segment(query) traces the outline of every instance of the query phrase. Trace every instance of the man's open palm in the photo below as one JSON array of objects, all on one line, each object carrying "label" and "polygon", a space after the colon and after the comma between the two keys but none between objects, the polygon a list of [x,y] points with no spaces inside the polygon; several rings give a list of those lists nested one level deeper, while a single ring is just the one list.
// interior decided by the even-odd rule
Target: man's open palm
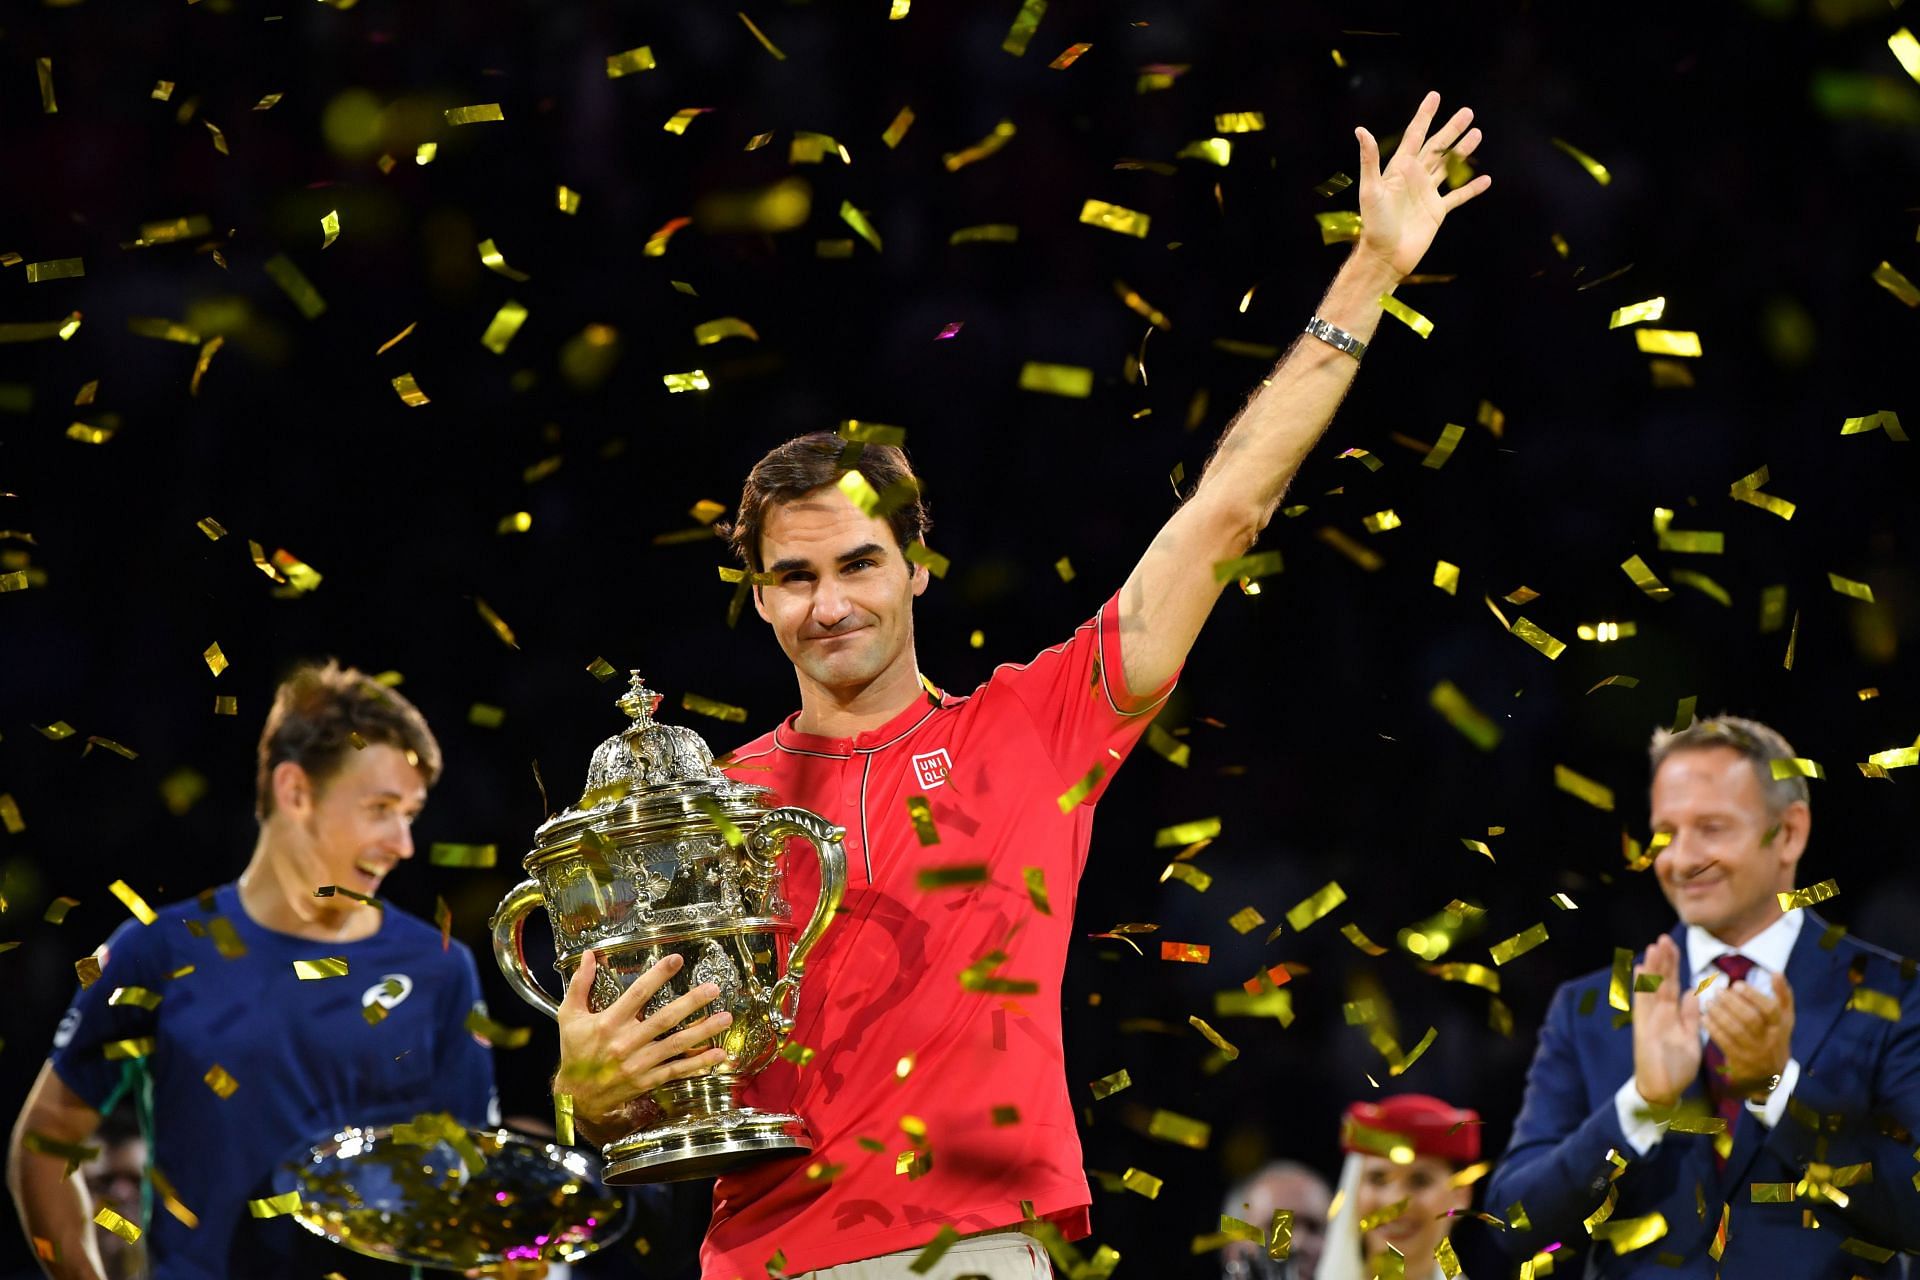
[{"label": "man's open palm", "polygon": [[1426,94],[1384,170],[1381,166],[1378,143],[1364,127],[1354,130],[1360,145],[1360,212],[1362,224],[1358,250],[1376,257],[1402,278],[1415,270],[1447,214],[1490,188],[1492,178],[1484,174],[1444,196],[1438,189],[1446,174],[1448,153],[1464,158],[1472,154],[1482,139],[1481,129],[1469,127],[1474,113],[1461,107],[1440,130],[1428,134],[1441,104],[1438,92]]},{"label": "man's open palm", "polygon": [[[1702,1059],[1701,1016],[1697,994],[1681,991],[1679,950],[1671,938],[1664,936],[1649,947],[1642,964],[1635,967],[1635,991],[1631,998],[1635,1083],[1642,1097],[1659,1109],[1671,1108],[1700,1073]],[[1652,991],[1638,991],[1641,974],[1657,976],[1658,986]]]}]

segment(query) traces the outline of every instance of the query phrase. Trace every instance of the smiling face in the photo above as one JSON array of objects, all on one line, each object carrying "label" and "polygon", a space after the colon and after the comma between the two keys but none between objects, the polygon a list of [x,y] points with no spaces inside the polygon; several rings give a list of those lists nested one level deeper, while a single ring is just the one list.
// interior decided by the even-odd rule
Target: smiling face
[{"label": "smiling face", "polygon": [[789,502],[769,505],[761,535],[760,556],[770,580],[755,591],[756,610],[772,626],[779,644],[798,671],[805,694],[809,685],[841,702],[849,702],[884,678],[907,687],[918,682],[914,674],[912,600],[927,588],[927,570],[906,560],[887,521],[861,513],[837,487],[828,485]]},{"label": "smiling face", "polygon": [[1399,1165],[1382,1156],[1363,1155],[1361,1173],[1351,1212],[1355,1222],[1405,1199],[1408,1207],[1397,1218],[1367,1233],[1363,1241],[1363,1255],[1369,1259],[1385,1252],[1389,1244],[1410,1262],[1431,1259],[1439,1241],[1450,1233],[1454,1219],[1443,1215],[1470,1207],[1471,1188],[1450,1186],[1455,1169],[1445,1160],[1431,1156],[1417,1156],[1410,1164]]},{"label": "smiling face", "polygon": [[1653,832],[1671,837],[1653,863],[1662,889],[1681,921],[1702,927],[1727,944],[1738,946],[1758,934],[1781,915],[1775,894],[1793,888],[1795,871],[1810,829],[1810,810],[1804,803],[1789,804],[1778,814],[1770,813],[1757,771],[1751,759],[1730,746],[1678,751],[1661,762],[1652,785],[1651,814]]},{"label": "smiling face", "polygon": [[270,821],[287,821],[297,832],[304,847],[307,876],[325,876],[312,887],[333,884],[371,897],[377,893],[387,873],[413,854],[412,823],[426,803],[426,779],[399,748],[377,742],[347,754],[338,770],[317,783],[298,765],[287,761],[276,767],[276,814]]}]

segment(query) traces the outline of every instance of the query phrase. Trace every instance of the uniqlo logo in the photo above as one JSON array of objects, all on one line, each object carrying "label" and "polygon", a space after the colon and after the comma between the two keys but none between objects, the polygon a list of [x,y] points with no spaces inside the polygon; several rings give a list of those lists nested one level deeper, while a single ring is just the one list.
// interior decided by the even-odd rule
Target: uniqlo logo
[{"label": "uniqlo logo", "polygon": [[945,749],[939,749],[932,752],[913,755],[912,760],[920,787],[931,788],[944,785],[952,768],[951,761]]}]

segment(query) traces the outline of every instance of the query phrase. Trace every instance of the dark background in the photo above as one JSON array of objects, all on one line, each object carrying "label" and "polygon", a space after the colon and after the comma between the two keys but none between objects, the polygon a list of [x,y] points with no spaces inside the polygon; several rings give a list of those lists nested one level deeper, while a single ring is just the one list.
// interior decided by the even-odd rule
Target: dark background
[{"label": "dark background", "polygon": [[[0,37],[1,251],[86,261],[85,278],[36,284],[0,270],[0,323],[85,314],[74,338],[0,347],[0,569],[28,569],[31,589],[0,596],[0,778],[27,827],[1,839],[7,941],[0,1102],[24,1097],[85,956],[125,915],[104,886],[120,877],[158,904],[234,876],[252,847],[252,744],[278,675],[309,656],[399,672],[445,744],[448,770],[416,835],[502,847],[492,872],[416,867],[393,879],[393,901],[424,916],[444,894],[505,1022],[534,1022],[485,960],[485,923],[544,809],[533,760],[558,808],[619,716],[590,659],[749,709],[744,727],[682,714],[721,749],[760,731],[796,705],[790,671],[752,613],[730,629],[717,540],[657,544],[701,498],[731,503],[747,466],[776,441],[851,418],[905,425],[953,571],[918,606],[921,667],[956,691],[1064,636],[1118,585],[1231,415],[1268,366],[1212,342],[1288,343],[1346,251],[1318,243],[1316,182],[1356,167],[1353,125],[1395,135],[1427,87],[1477,109],[1493,191],[1449,221],[1403,300],[1434,320],[1429,341],[1387,319],[1348,402],[1264,540],[1287,564],[1256,597],[1227,592],[1160,722],[1192,745],[1184,771],[1142,748],[1104,802],[1075,929],[1158,922],[1144,959],[1109,941],[1081,943],[1066,977],[1070,1084],[1129,1069],[1133,1088],[1088,1110],[1088,1166],[1164,1177],[1157,1202],[1095,1189],[1095,1231],[1133,1274],[1209,1274],[1187,1242],[1214,1229],[1226,1183],[1270,1155],[1336,1169],[1339,1109],[1383,1082],[1479,1108],[1490,1153],[1505,1143],[1538,1020],[1554,984],[1648,942],[1671,918],[1650,877],[1623,871],[1622,830],[1645,839],[1644,743],[1681,700],[1764,717],[1825,768],[1805,880],[1839,878],[1828,916],[1889,947],[1920,950],[1912,779],[1867,780],[1854,764],[1919,732],[1900,647],[1915,625],[1913,449],[1880,433],[1840,438],[1841,419],[1893,408],[1920,429],[1912,382],[1920,317],[1869,279],[1881,259],[1920,277],[1920,92],[1886,47],[1898,16],[1870,0],[1608,7],[1605,21],[1527,5],[1052,4],[1024,58],[1000,49],[1016,4],[786,4],[748,10],[787,57],[775,61],[726,5],[100,3],[9,8]],[[1487,962],[1486,946],[1544,919],[1552,941],[1500,971],[1514,1034],[1490,1029],[1488,993],[1425,975],[1404,951],[1369,960],[1337,933],[1349,920],[1383,943],[1456,896],[1487,908],[1446,958]],[[1216,1019],[1244,1054],[1215,1072],[1185,1019],[1265,965],[1296,962],[1294,1025]],[[1705,347],[1688,387],[1662,387],[1611,309],[1657,295]],[[794,175],[811,191],[805,224],[777,233],[725,230],[708,200]],[[1433,1048],[1397,1082],[1341,1005],[1371,991],[1391,998],[1403,1046],[1436,1026]],[[1157,827],[1216,814],[1207,893],[1160,877]],[[555,1041],[547,1027],[498,1062],[507,1111],[542,1115]],[[1235,934],[1226,917],[1251,904],[1271,920],[1331,878],[1351,900],[1307,932]],[[1524,584],[1542,594],[1521,612],[1571,646],[1553,663],[1504,632],[1484,603]],[[1266,113],[1219,169],[1172,158],[1226,110]],[[1437,682],[1454,681],[1506,734],[1482,752],[1428,707]],[[289,551],[325,575],[317,591],[290,599],[249,563],[247,540]],[[162,317],[227,341],[190,397],[196,349],[130,333],[131,317]],[[1204,1152],[1153,1142],[1129,1125],[1159,1106],[1212,1122]],[[1654,507],[1727,537],[1720,557],[1660,552]],[[1020,391],[1026,360],[1090,366],[1088,399]],[[843,199],[868,212],[885,246],[822,259]],[[307,321],[262,269],[287,253],[328,303]],[[1142,240],[1078,223],[1090,196],[1152,214]],[[1730,484],[1765,463],[1793,520],[1729,500]],[[214,235],[127,250],[142,223],[197,213]],[[835,136],[853,163],[788,164],[793,129]],[[1555,790],[1556,762],[1613,786],[1613,814]],[[999,154],[951,173],[941,162],[1009,119],[1019,130]],[[503,357],[477,340],[507,298],[531,313]],[[1392,436],[1432,441],[1448,421],[1469,431],[1439,472]],[[1330,526],[1374,548],[1385,566],[1365,573],[1317,536]],[[760,338],[696,347],[695,323],[744,317]],[[1780,584],[1799,635],[1761,629],[1760,590]],[[1656,604],[1617,568],[1638,552],[1675,591]],[[1455,1236],[1473,1274],[1504,1273],[1473,1223]],[[609,80],[604,57],[645,43],[659,69]],[[506,122],[447,128],[444,107],[499,101]],[[1173,320],[1155,335],[1114,294],[1120,279]],[[1019,243],[948,245],[952,230],[1017,223]],[[1208,966],[1163,964],[1158,939],[1211,943]],[[1635,621],[1634,639],[1579,642],[1578,623]],[[474,247],[489,236],[527,282],[488,273]],[[1142,65],[1188,64],[1169,89],[1137,92]],[[1603,187],[1549,141],[1559,136],[1611,168]],[[42,113],[33,59],[51,57],[59,113]],[[713,389],[670,396],[661,375],[698,368]],[[65,436],[107,412],[119,431],[98,447]],[[878,137],[903,104],[919,117],[896,151]],[[1732,605],[1673,581],[1675,568],[1710,574]],[[191,806],[162,798],[184,769],[205,780]],[[1462,566],[1456,598],[1430,586],[1436,557]],[[1871,606],[1833,592],[1828,572],[1872,584]],[[409,409],[389,381],[409,371],[432,401]],[[650,258],[647,237],[681,215],[699,217]],[[668,1235],[696,1238],[704,1214],[686,1200]],[[477,615],[480,597],[514,628],[512,650]],[[39,918],[57,894],[83,900],[61,927]],[[660,124],[686,106],[713,107],[677,137]],[[1360,518],[1391,506],[1404,526],[1369,535]],[[475,701],[505,708],[497,730],[467,723]],[[1496,864],[1460,845],[1497,825]],[[215,680],[200,653],[217,639],[233,666]],[[1378,474],[1334,455],[1356,445],[1385,460]],[[139,758],[82,749],[89,734],[125,743]],[[1046,63],[1075,40],[1093,48],[1066,71]],[[1475,424],[1483,400],[1505,413],[1504,435]],[[337,208],[344,231],[322,252],[320,217]],[[583,193],[577,216],[554,207],[557,183]],[[33,728],[64,718],[78,735],[56,743]],[[512,511],[532,513],[529,533],[494,532]]]}]

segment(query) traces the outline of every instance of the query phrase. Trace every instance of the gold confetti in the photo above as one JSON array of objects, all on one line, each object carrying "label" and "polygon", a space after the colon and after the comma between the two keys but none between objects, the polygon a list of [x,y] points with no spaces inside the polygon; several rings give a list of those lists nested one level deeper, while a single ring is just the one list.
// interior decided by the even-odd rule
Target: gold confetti
[{"label": "gold confetti", "polygon": [[503,254],[491,237],[478,242],[477,250],[482,263],[489,270],[508,279],[518,282],[528,281],[531,276],[512,267],[505,260]]},{"label": "gold confetti", "polygon": [[1900,442],[1907,442],[1908,438],[1901,425],[1896,412],[1889,410],[1862,417],[1844,419],[1841,435],[1860,434],[1881,428],[1891,439]]},{"label": "gold confetti", "polygon": [[475,596],[476,611],[503,643],[509,647],[517,650],[519,646],[512,629],[498,613],[482,598]]},{"label": "gold confetti", "polygon": [[1189,863],[1176,862],[1170,864],[1164,869],[1160,878],[1162,884],[1170,878],[1179,880],[1187,884],[1198,892],[1206,892],[1212,882],[1212,876]]},{"label": "gold confetti", "polygon": [[1908,307],[1920,307],[1920,288],[1887,261],[1882,261],[1873,271],[1871,278]]},{"label": "gold confetti", "polygon": [[25,267],[27,283],[38,283],[59,279],[83,277],[85,275],[83,258],[68,258],[49,260],[29,264]]},{"label": "gold confetti", "polygon": [[684,692],[681,699],[681,708],[727,722],[744,723],[748,717],[746,709],[715,700],[690,692]]},{"label": "gold confetti", "polygon": [[1551,138],[1552,144],[1575,160],[1598,184],[1605,186],[1611,183],[1611,173],[1600,162],[1571,144],[1559,138]]},{"label": "gold confetti", "polygon": [[1664,312],[1666,300],[1663,296],[1616,309],[1611,313],[1608,328],[1615,329],[1647,321],[1662,319]]},{"label": "gold confetti", "polygon": [[1616,1255],[1623,1254],[1643,1248],[1667,1235],[1668,1225],[1664,1215],[1657,1211],[1640,1217],[1615,1220],[1593,1226],[1592,1235],[1596,1241],[1606,1241],[1612,1245]]},{"label": "gold confetti", "polygon": [[1104,766],[1095,763],[1083,777],[1056,800],[1061,813],[1067,813],[1084,800],[1100,782],[1105,773]]},{"label": "gold confetti", "polygon": [[1386,954],[1388,949],[1372,941],[1358,925],[1351,922],[1342,926],[1340,932],[1352,945],[1365,954],[1376,957]]},{"label": "gold confetti", "polygon": [[203,1078],[208,1087],[218,1096],[223,1099],[230,1098],[239,1087],[239,1082],[225,1069],[217,1063],[208,1069]]},{"label": "gold confetti", "polygon": [[969,165],[990,157],[1003,148],[1017,134],[1017,128],[1012,120],[1003,119],[995,125],[992,131],[975,144],[957,151],[944,154],[942,160],[947,172],[955,172]]},{"label": "gold confetti", "polygon": [[1265,917],[1256,909],[1250,905],[1236,912],[1228,918],[1228,923],[1239,933],[1243,935],[1266,923]]},{"label": "gold confetti", "polygon": [[212,143],[216,151],[223,155],[231,155],[224,133],[210,121],[202,121],[210,134]]},{"label": "gold confetti", "polygon": [[1515,935],[1495,944],[1489,949],[1495,966],[1502,966],[1549,940],[1544,923],[1539,923]]},{"label": "gold confetti", "polygon": [[1331,881],[1287,911],[1285,917],[1287,925],[1297,932],[1303,930],[1332,911],[1347,900],[1347,894],[1337,881]]},{"label": "gold confetti", "polygon": [[312,320],[325,312],[326,304],[313,285],[292,260],[282,253],[268,260],[262,268],[293,302],[305,319]]},{"label": "gold confetti", "polygon": [[1022,367],[1018,384],[1020,389],[1072,398],[1085,398],[1090,395],[1093,387],[1093,371],[1086,367],[1033,362],[1026,362]]},{"label": "gold confetti", "polygon": [[1643,559],[1637,554],[1632,556],[1621,564],[1622,569],[1639,589],[1651,598],[1662,601],[1670,598],[1672,594],[1671,589],[1664,586]]},{"label": "gold confetti", "polygon": [[480,338],[481,345],[498,355],[504,355],[508,346],[528,317],[528,309],[517,301],[509,299],[500,306]]},{"label": "gold confetti", "polygon": [[1888,37],[1888,46],[1907,73],[1917,81],[1920,81],[1920,41],[1916,39],[1909,29],[1902,27]]},{"label": "gold confetti", "polygon": [[1810,886],[1776,894],[1782,912],[1789,911],[1817,904],[1828,900],[1838,895],[1839,891],[1836,879],[1829,879]]},{"label": "gold confetti", "polygon": [[1810,759],[1797,757],[1770,760],[1770,772],[1773,780],[1782,780],[1797,776],[1825,780],[1824,769],[1816,762]]},{"label": "gold confetti", "polygon": [[336,956],[309,960],[297,960],[292,963],[297,978],[304,980],[319,980],[347,976],[348,972],[348,963],[345,957]]},{"label": "gold confetti", "polygon": [[708,346],[730,337],[742,337],[755,341],[759,341],[759,335],[752,325],[737,317],[726,317],[696,325],[693,332],[696,345]]},{"label": "gold confetti", "polygon": [[776,60],[785,61],[787,55],[779,49],[753,21],[744,11],[737,11],[737,15],[756,39]]},{"label": "gold confetti", "polygon": [[1226,138],[1214,137],[1192,141],[1177,152],[1175,159],[1195,159],[1221,167],[1230,165],[1233,144]]},{"label": "gold confetti", "polygon": [[700,115],[710,112],[712,108],[702,107],[681,108],[663,124],[663,131],[683,136],[691,122]]},{"label": "gold confetti", "polygon": [[1096,199],[1086,199],[1078,218],[1081,223],[1104,228],[1122,234],[1143,238],[1148,234],[1151,220],[1150,215]]},{"label": "gold confetti", "polygon": [[462,126],[475,123],[504,121],[504,115],[500,103],[487,103],[444,109],[444,119],[450,126]]},{"label": "gold confetti", "polygon": [[110,1208],[102,1205],[91,1220],[129,1243],[135,1243],[141,1238],[142,1232],[140,1227],[122,1216]]},{"label": "gold confetti", "polygon": [[1049,69],[1058,70],[1064,70],[1071,66],[1092,47],[1091,42],[1076,42],[1065,49],[1049,63]]},{"label": "gold confetti", "polygon": [[1240,1053],[1239,1049],[1228,1041],[1202,1019],[1196,1016],[1189,1015],[1188,1023],[1197,1030],[1229,1061],[1237,1059]]},{"label": "gold confetti", "polygon": [[323,233],[323,242],[321,246],[323,250],[328,247],[338,239],[341,231],[341,225],[338,210],[330,211],[321,218],[321,225]]},{"label": "gold confetti", "polygon": [[[25,831],[25,824],[18,803],[10,793],[0,793],[0,823],[10,835],[16,835]],[[0,897],[0,909],[4,909],[4,899]]]},{"label": "gold confetti", "polygon": [[910,820],[914,828],[917,839],[923,847],[937,844],[941,841],[932,817],[930,803],[925,796],[909,796],[906,802]]},{"label": "gold confetti", "polygon": [[1218,584],[1236,580],[1249,581],[1283,572],[1282,553],[1278,550],[1268,550],[1217,562],[1212,565],[1213,580]]},{"label": "gold confetti", "polygon": [[1389,508],[1363,517],[1363,524],[1369,532],[1378,533],[1401,527],[1402,520],[1393,509]]},{"label": "gold confetti", "polygon": [[1865,583],[1845,578],[1837,574],[1829,572],[1828,577],[1831,588],[1837,593],[1861,600],[1870,604],[1875,603],[1871,587]]},{"label": "gold confetti", "polygon": [[1358,239],[1362,229],[1361,217],[1356,211],[1333,211],[1314,214],[1324,246]]},{"label": "gold confetti", "polygon": [[420,388],[413,375],[409,372],[393,378],[391,384],[396,393],[403,403],[410,407],[420,407],[431,403],[429,396]]},{"label": "gold confetti", "polygon": [[671,373],[663,375],[663,381],[669,393],[678,393],[690,391],[704,391],[710,389],[710,382],[703,370],[696,369],[685,373]]},{"label": "gold confetti", "polygon": [[496,864],[497,846],[490,844],[469,844],[437,842],[430,846],[430,864],[436,866],[483,869],[492,867]]},{"label": "gold confetti", "polygon": [[1860,1012],[1895,1023],[1899,1022],[1901,1015],[1900,1002],[1892,995],[1864,987],[1855,987],[1850,991],[1846,1008],[1851,1011]]},{"label": "gold confetti", "polygon": [[1204,944],[1164,941],[1160,945],[1160,958],[1165,962],[1204,964],[1210,963],[1210,946]]},{"label": "gold confetti", "polygon": [[1263,131],[1265,127],[1264,113],[1256,111],[1216,114],[1214,118],[1214,127],[1217,133],[1242,133]]},{"label": "gold confetti", "polygon": [[103,1055],[109,1060],[138,1060],[149,1056],[154,1052],[157,1041],[152,1037],[112,1041],[103,1046]]},{"label": "gold confetti", "polygon": [[70,339],[81,326],[81,315],[76,312],[63,319],[45,322],[11,323],[0,323],[0,344],[42,340],[59,336],[63,341]]},{"label": "gold confetti", "polygon": [[1657,355],[1696,358],[1703,354],[1697,332],[1651,329],[1639,329],[1634,332],[1638,351]]},{"label": "gold confetti", "polygon": [[921,869],[916,876],[917,887],[924,892],[966,885],[986,883],[989,877],[986,863],[968,863]]},{"label": "gold confetti", "polygon": [[1313,189],[1315,194],[1324,198],[1328,198],[1353,186],[1355,179],[1343,172],[1336,172]]},{"label": "gold confetti", "polygon": [[1550,660],[1556,659],[1567,649],[1565,644],[1522,616],[1516,619],[1511,629],[1512,634],[1538,651]]},{"label": "gold confetti", "polygon": [[1440,470],[1450,458],[1465,434],[1465,427],[1450,423],[1444,425],[1441,435],[1421,463],[1423,468]]},{"label": "gold confetti", "polygon": [[249,1199],[247,1203],[250,1214],[255,1218],[266,1219],[296,1212],[301,1208],[301,1200],[299,1191],[295,1190],[262,1199]]},{"label": "gold confetti", "polygon": [[1210,1124],[1168,1110],[1158,1109],[1153,1112],[1148,1124],[1148,1136],[1198,1150],[1206,1147],[1210,1140]]},{"label": "gold confetti", "polygon": [[417,146],[415,156],[415,165],[423,167],[433,162],[437,155],[437,142],[423,142]]},{"label": "gold confetti", "polygon": [[157,917],[146,901],[123,880],[115,880],[107,888],[143,925],[152,925]]},{"label": "gold confetti", "polygon": [[926,567],[931,575],[936,578],[944,578],[951,566],[947,557],[926,547],[924,543],[916,542],[905,547],[904,556],[909,562]]},{"label": "gold confetti", "polygon": [[1503,735],[1503,730],[1475,706],[1452,682],[1444,680],[1435,685],[1429,696],[1429,705],[1437,711],[1459,732],[1482,751],[1491,751],[1498,745]]},{"label": "gold confetti", "polygon": [[569,215],[576,215],[579,210],[582,198],[581,193],[573,190],[564,184],[559,184],[557,188],[556,201],[556,207],[562,212]]},{"label": "gold confetti", "polygon": [[1132,1082],[1126,1069],[1121,1070],[1091,1082],[1089,1086],[1096,1100],[1100,1100],[1131,1086]]},{"label": "gold confetti", "polygon": [[1555,786],[1599,809],[1610,812],[1614,809],[1614,798],[1611,789],[1582,775],[1562,764],[1555,764]]},{"label": "gold confetti", "polygon": [[1016,57],[1024,55],[1047,8],[1047,0],[1024,0],[1001,45],[1002,50]]},{"label": "gold confetti", "polygon": [[657,64],[650,46],[640,46],[619,53],[606,56],[605,64],[607,79],[617,79],[627,75],[655,69]]},{"label": "gold confetti", "polygon": [[220,715],[237,715],[237,696],[216,696],[214,709],[214,713]]},{"label": "gold confetti", "polygon": [[1422,339],[1429,337],[1434,327],[1433,323],[1425,316],[1388,295],[1382,295],[1379,300],[1384,311],[1411,329]]},{"label": "gold confetti", "polygon": [[1221,821],[1217,816],[1178,824],[1156,830],[1154,844],[1156,848],[1179,847],[1218,836],[1221,829]]},{"label": "gold confetti", "polygon": [[507,1026],[488,1017],[481,1005],[476,1004],[469,1012],[463,1023],[465,1029],[490,1047],[498,1049],[516,1049],[528,1043],[532,1028]]}]

